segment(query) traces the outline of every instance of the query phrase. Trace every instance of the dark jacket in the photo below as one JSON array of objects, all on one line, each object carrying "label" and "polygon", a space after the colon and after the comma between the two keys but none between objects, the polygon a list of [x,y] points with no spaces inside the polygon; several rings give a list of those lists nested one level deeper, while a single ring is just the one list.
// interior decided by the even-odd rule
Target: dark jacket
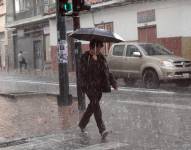
[{"label": "dark jacket", "polygon": [[115,88],[117,87],[117,83],[113,76],[109,71],[108,65],[106,60],[104,56],[101,53],[97,55],[97,61],[96,61],[93,59],[91,54],[88,53],[90,52],[86,52],[81,56],[80,63],[80,71],[79,69],[80,81],[81,89],[84,93],[85,92],[88,90],[93,88],[102,92],[111,92],[111,85]]}]

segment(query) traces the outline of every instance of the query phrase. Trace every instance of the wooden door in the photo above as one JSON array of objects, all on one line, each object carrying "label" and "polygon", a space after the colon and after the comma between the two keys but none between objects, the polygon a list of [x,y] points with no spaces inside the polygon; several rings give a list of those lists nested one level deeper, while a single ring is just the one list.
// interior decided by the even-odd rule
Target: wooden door
[{"label": "wooden door", "polygon": [[138,30],[138,34],[139,42],[144,42],[155,43],[157,41],[157,37],[156,26],[149,26],[145,27],[139,27]]}]

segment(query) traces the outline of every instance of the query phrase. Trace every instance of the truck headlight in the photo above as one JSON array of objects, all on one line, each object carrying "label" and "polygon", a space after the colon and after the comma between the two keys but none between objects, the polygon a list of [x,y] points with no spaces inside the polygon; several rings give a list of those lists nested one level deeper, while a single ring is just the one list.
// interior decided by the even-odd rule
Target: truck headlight
[{"label": "truck headlight", "polygon": [[169,61],[161,61],[161,65],[165,67],[174,67],[173,63]]}]

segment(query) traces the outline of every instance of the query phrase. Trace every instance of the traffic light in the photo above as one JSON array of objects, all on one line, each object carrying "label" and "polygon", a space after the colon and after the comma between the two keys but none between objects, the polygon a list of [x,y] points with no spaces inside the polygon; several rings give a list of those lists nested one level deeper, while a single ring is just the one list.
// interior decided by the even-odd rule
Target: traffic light
[{"label": "traffic light", "polygon": [[59,0],[59,12],[61,16],[65,16],[65,14],[71,11],[72,11],[72,3],[68,2],[68,0]]},{"label": "traffic light", "polygon": [[72,0],[73,6],[73,10],[74,12],[85,11],[89,11],[91,8],[91,6],[85,3],[85,0]]}]

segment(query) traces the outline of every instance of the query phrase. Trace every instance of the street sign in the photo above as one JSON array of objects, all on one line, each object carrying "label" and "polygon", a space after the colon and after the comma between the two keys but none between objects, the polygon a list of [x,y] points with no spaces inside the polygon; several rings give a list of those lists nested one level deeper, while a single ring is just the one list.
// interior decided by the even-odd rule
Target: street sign
[{"label": "street sign", "polygon": [[61,40],[58,45],[58,51],[59,49],[58,56],[59,54],[58,59],[59,63],[68,63],[68,48],[67,41],[65,40]]}]

